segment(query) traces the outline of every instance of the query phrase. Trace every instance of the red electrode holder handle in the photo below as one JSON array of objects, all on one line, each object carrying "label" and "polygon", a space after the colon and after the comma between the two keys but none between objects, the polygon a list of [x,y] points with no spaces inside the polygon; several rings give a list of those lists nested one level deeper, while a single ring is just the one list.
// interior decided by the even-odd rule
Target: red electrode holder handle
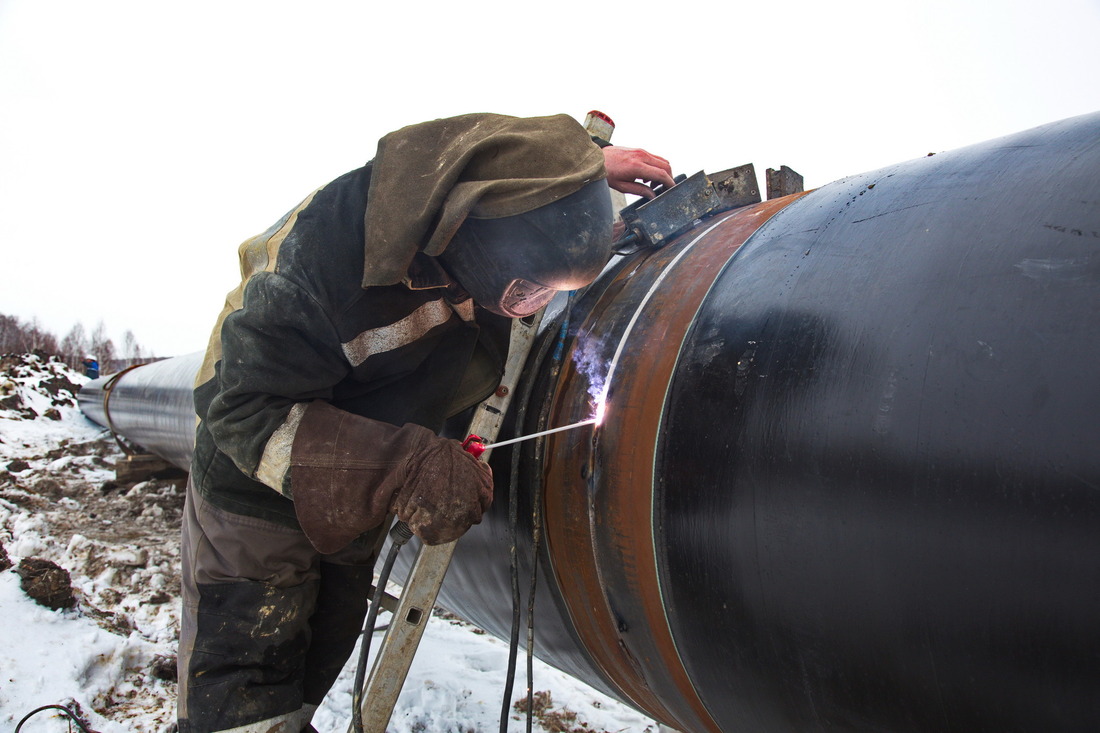
[{"label": "red electrode holder handle", "polygon": [[476,458],[480,458],[487,448],[483,440],[480,436],[471,433],[462,443],[462,448],[472,455]]}]

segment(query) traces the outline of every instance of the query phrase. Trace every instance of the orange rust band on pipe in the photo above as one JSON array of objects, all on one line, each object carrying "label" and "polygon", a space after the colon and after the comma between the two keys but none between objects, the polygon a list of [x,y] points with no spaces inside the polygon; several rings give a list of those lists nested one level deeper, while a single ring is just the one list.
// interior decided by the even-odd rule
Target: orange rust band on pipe
[{"label": "orange rust band on pipe", "polygon": [[[654,463],[664,402],[680,350],[666,345],[683,343],[700,303],[731,256],[766,220],[804,194],[798,194],[739,209],[701,233],[692,232],[617,276],[580,330],[582,334],[594,331],[591,322],[599,318],[605,301],[613,300],[631,281],[648,274],[654,282],[620,338],[633,343],[619,346],[607,416],[593,437],[569,434],[551,442],[546,483],[561,489],[546,493],[546,528],[557,577],[572,621],[582,641],[608,679],[614,681],[624,696],[658,719],[685,731],[721,731],[699,698],[681,660],[665,616],[655,557],[653,507]],[[627,633],[607,596],[597,555],[598,547],[616,556],[644,616],[649,638],[639,644]],[[563,420],[571,406],[586,403],[587,376],[577,374],[572,353],[557,386],[553,420]],[[595,512],[591,492],[585,484],[598,458],[603,478],[594,490],[618,492],[600,499],[613,510]],[[689,707],[670,711],[654,688],[675,688]],[[708,246],[693,248],[694,243],[706,237]]]},{"label": "orange rust band on pipe", "polygon": [[113,438],[120,449],[125,455],[130,456],[134,454],[134,450],[122,442],[119,432],[116,429],[111,416],[110,409],[110,400],[114,388],[122,376],[145,364],[133,364],[110,376],[104,384],[103,389],[102,406],[103,414],[107,423],[107,427]]}]

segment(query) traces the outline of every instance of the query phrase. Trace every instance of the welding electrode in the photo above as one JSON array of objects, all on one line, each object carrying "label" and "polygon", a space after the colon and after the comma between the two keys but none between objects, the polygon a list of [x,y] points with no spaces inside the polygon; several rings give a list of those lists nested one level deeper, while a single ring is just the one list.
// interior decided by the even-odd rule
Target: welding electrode
[{"label": "welding electrode", "polygon": [[485,444],[482,438],[474,434],[469,435],[462,443],[463,449],[478,458],[485,450],[520,442],[546,435],[597,423],[598,418],[591,418],[586,420],[560,427],[550,429],[494,443]]}]

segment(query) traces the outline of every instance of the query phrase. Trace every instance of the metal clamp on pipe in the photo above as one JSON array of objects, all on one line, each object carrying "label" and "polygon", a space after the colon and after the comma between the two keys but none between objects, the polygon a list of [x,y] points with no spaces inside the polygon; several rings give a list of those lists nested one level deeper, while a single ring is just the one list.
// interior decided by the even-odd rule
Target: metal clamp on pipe
[{"label": "metal clamp on pipe", "polygon": [[753,164],[746,164],[709,176],[703,170],[688,178],[682,175],[675,177],[676,185],[670,188],[659,187],[653,190],[658,194],[652,199],[641,199],[624,208],[620,214],[628,232],[613,245],[616,254],[627,255],[649,247],[661,247],[693,226],[695,222],[718,213],[760,202],[761,198]]}]

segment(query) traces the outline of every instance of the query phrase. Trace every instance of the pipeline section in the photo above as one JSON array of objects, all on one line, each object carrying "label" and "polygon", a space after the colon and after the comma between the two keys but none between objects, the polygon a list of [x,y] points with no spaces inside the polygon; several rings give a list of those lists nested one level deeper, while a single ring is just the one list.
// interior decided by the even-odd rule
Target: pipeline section
[{"label": "pipeline section", "polygon": [[188,470],[195,443],[196,416],[193,401],[193,385],[203,359],[203,351],[192,354],[146,364],[115,374],[103,376],[84,385],[78,394],[79,409],[91,420],[131,440],[183,470]]},{"label": "pipeline section", "polygon": [[[507,638],[511,618],[506,493],[511,450],[521,450],[519,507],[524,523],[541,510],[547,538],[537,557],[521,527],[518,550],[524,573],[537,563],[536,654],[681,731],[889,730],[894,731],[1089,730],[1100,725],[1100,378],[1100,113],[840,180],[812,192],[759,203],[707,219],[663,248],[621,258],[572,306],[559,378],[544,363],[527,366],[535,386],[521,434],[586,420],[604,393],[607,413],[598,427],[565,431],[493,451],[498,498],[482,524],[459,541],[439,602],[497,636]],[[189,423],[181,412],[164,427],[147,415],[183,409],[153,389],[111,413],[135,411],[132,438],[142,444]],[[542,338],[558,338],[561,312],[545,324]],[[544,503],[531,507],[529,488],[542,481]],[[198,360],[180,362],[193,378]]]}]

